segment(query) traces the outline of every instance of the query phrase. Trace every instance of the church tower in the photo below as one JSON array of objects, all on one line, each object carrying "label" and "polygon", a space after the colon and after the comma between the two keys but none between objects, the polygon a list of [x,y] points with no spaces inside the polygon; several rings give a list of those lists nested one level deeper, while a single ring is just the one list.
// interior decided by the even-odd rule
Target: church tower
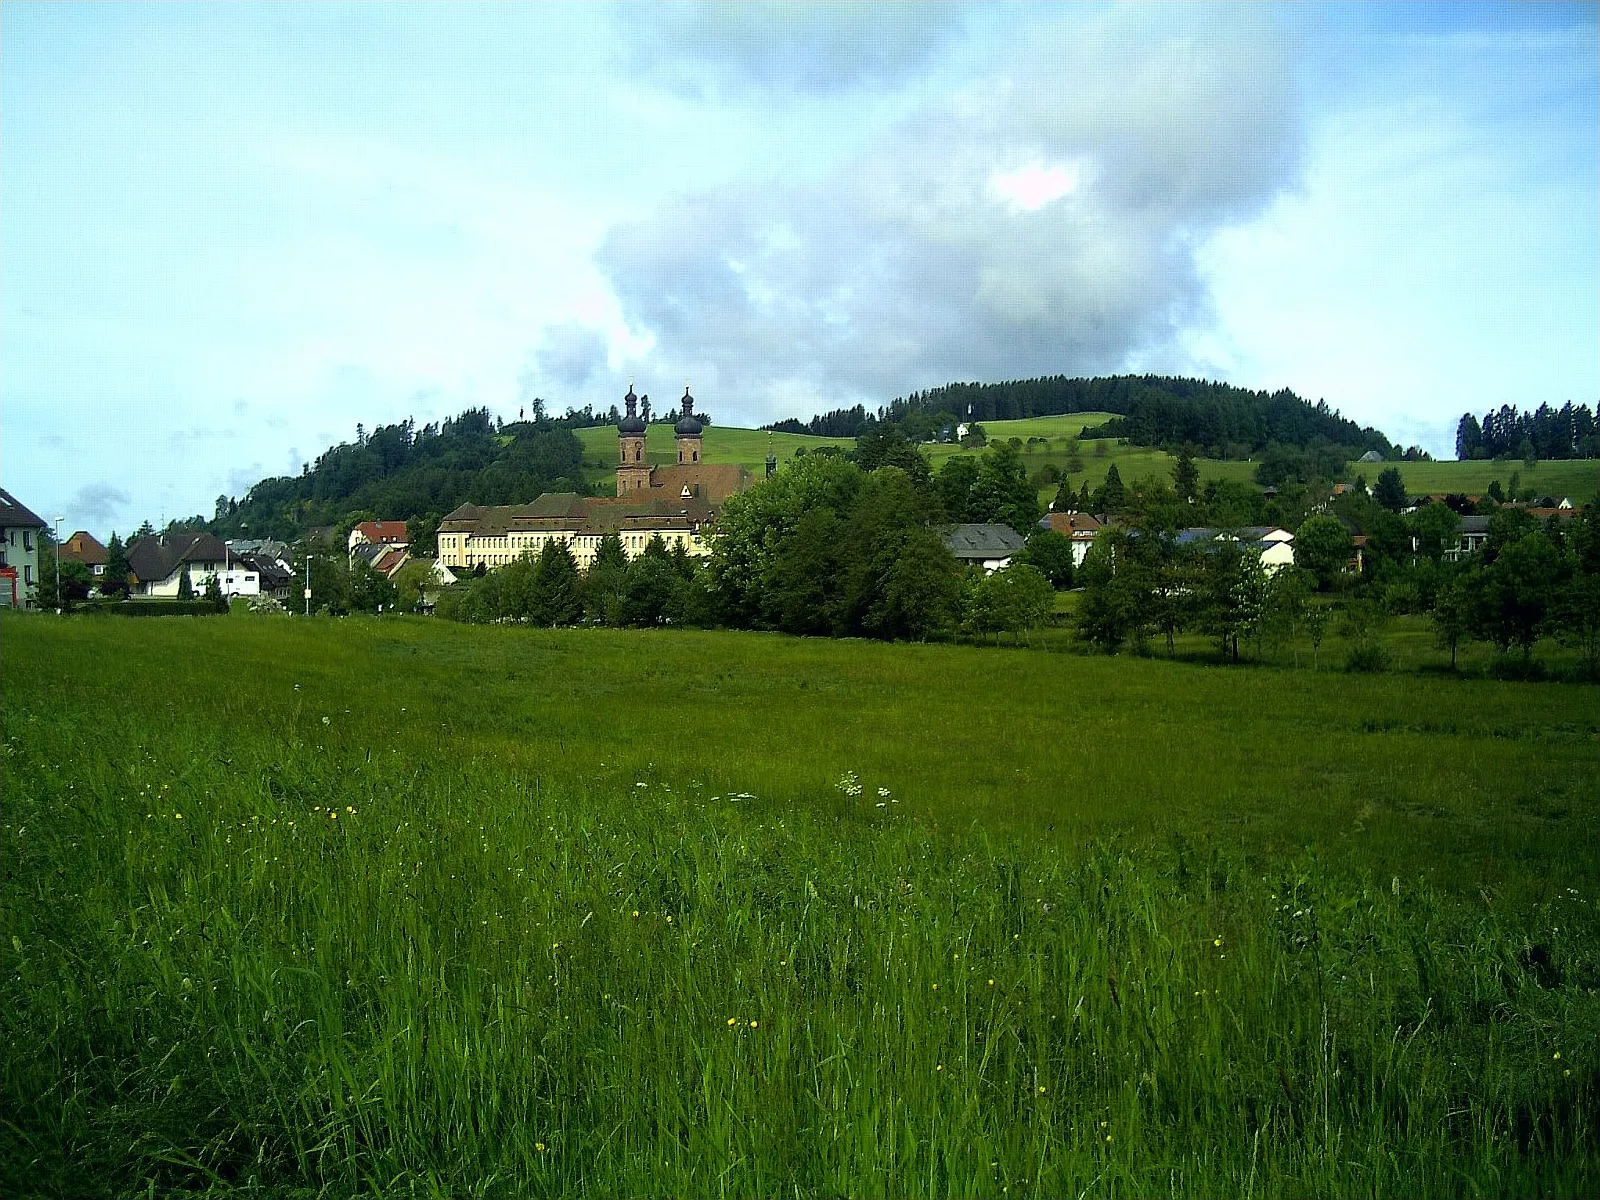
[{"label": "church tower", "polygon": [[680,465],[697,465],[701,462],[703,425],[693,414],[694,401],[687,384],[681,403],[682,416],[675,426],[675,437],[677,448],[677,460]]},{"label": "church tower", "polygon": [[619,422],[619,465],[617,471],[617,496],[623,496],[638,490],[648,488],[650,484],[650,469],[645,460],[645,450],[647,429],[645,423],[638,415],[638,401],[631,383],[624,398],[626,412]]}]

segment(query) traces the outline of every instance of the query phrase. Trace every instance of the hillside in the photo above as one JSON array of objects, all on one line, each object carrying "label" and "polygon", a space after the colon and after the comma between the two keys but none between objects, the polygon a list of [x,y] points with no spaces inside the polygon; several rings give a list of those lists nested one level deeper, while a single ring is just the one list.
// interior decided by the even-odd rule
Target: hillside
[{"label": "hillside", "polygon": [[1110,414],[1100,425],[1100,436],[1122,438],[1143,446],[1193,444],[1214,457],[1245,457],[1274,443],[1303,447],[1324,443],[1352,450],[1351,459],[1372,448],[1387,455],[1393,443],[1379,430],[1349,421],[1323,402],[1313,404],[1285,388],[1269,394],[1202,379],[1146,375],[1083,379],[1059,376],[991,384],[957,383],[899,398],[879,413],[881,419],[905,423],[909,431],[946,424],[953,419],[989,422],[1094,412]]},{"label": "hillside", "polygon": [[[373,517],[418,522],[418,538],[427,538],[441,516],[463,503],[501,504],[524,502],[548,490],[605,495],[613,491],[617,432],[611,424],[572,428],[558,422],[499,424],[482,408],[435,425],[416,426],[409,421],[367,432],[359,426],[356,441],[331,447],[298,475],[265,478],[240,499],[221,497],[210,520],[191,519],[223,537],[296,537],[314,526],[335,526]],[[1126,482],[1153,475],[1168,477],[1176,460],[1167,448],[1093,434],[1124,419],[1107,410],[1090,410],[982,423],[990,441],[1017,439],[1027,474],[1038,479],[1042,502],[1054,497],[1056,473],[1097,488],[1113,464]],[[1542,460],[1533,464],[1479,460],[1455,462],[1397,461],[1346,466],[1347,480],[1364,473],[1370,485],[1381,470],[1394,466],[1412,493],[1463,492],[1482,495],[1494,479],[1509,487],[1514,473],[1524,488],[1582,503],[1600,496],[1600,463],[1595,460]],[[782,464],[807,451],[853,449],[855,439],[711,425],[705,429],[703,449],[706,462],[741,464],[760,477],[769,452]],[[1252,483],[1258,458],[1215,454],[1196,458],[1202,478]],[[650,424],[646,460],[657,466],[676,461],[670,423]],[[974,452],[948,442],[925,442],[921,448],[935,472],[954,455]]]}]

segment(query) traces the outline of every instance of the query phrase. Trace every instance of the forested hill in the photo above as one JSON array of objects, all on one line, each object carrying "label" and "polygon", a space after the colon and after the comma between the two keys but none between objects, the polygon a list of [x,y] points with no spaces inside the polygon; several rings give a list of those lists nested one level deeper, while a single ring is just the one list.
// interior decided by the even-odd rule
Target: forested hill
[{"label": "forested hill", "polygon": [[440,517],[463,503],[498,504],[522,503],[545,491],[585,491],[581,444],[571,430],[546,421],[498,425],[487,409],[477,407],[444,422],[416,427],[411,420],[366,432],[358,425],[357,441],[332,447],[299,475],[268,478],[254,485],[242,500],[219,496],[215,514],[205,525],[220,536],[294,538],[310,526],[342,524],[370,518],[416,521],[421,535],[430,539]]},{"label": "forested hill", "polygon": [[1199,379],[1147,375],[1082,378],[1059,376],[988,384],[954,383],[896,399],[874,416],[862,408],[836,410],[806,423],[791,419],[769,427],[781,431],[854,436],[875,421],[902,422],[910,435],[924,433],[951,421],[990,421],[1087,412],[1111,412],[1118,417],[1099,429],[1101,436],[1126,438],[1140,445],[1193,444],[1218,457],[1242,457],[1258,453],[1271,443],[1299,446],[1326,443],[1363,452],[1371,448],[1387,454],[1391,443],[1381,432],[1346,419],[1322,402],[1314,405],[1285,389],[1270,394]]}]

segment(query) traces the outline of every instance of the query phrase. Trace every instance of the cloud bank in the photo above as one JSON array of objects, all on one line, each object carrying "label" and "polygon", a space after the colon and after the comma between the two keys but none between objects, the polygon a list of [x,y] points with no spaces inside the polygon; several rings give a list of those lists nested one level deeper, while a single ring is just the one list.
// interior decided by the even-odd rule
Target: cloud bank
[{"label": "cloud bank", "polygon": [[742,183],[677,197],[643,219],[613,228],[597,255],[631,327],[655,339],[637,372],[700,379],[746,411],[765,416],[810,394],[818,405],[863,398],[874,401],[955,379],[1106,373],[1179,351],[1180,334],[1207,318],[1208,297],[1195,249],[1217,230],[1252,218],[1298,178],[1302,138],[1290,45],[1270,22],[1232,10],[1174,27],[1169,15],[1117,12],[1050,24],[1013,49],[996,75],[911,113],[840,168],[814,184]]}]

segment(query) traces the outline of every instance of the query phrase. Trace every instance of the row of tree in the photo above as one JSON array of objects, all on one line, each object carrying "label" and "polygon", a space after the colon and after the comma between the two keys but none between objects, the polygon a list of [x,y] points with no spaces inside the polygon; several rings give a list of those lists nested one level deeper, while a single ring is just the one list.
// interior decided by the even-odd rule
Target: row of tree
[{"label": "row of tree", "polygon": [[1491,518],[1487,543],[1477,555],[1456,559],[1453,554],[1460,519],[1445,506],[1434,503],[1401,519],[1380,508],[1383,537],[1367,540],[1361,574],[1350,572],[1354,542],[1342,521],[1330,516],[1314,516],[1301,525],[1294,542],[1296,565],[1269,576],[1247,544],[1230,538],[1184,543],[1167,530],[1148,523],[1102,532],[1078,576],[1083,588],[1077,627],[1085,640],[1111,653],[1128,644],[1143,648],[1153,636],[1163,638],[1170,653],[1178,633],[1201,632],[1217,638],[1220,652],[1238,659],[1241,642],[1255,644],[1258,654],[1305,634],[1316,652],[1337,606],[1341,631],[1351,640],[1351,665],[1365,670],[1381,666],[1386,657],[1378,634],[1389,615],[1427,613],[1454,666],[1459,645],[1474,638],[1489,642],[1501,656],[1520,650],[1525,667],[1539,638],[1553,636],[1578,647],[1591,677],[1600,661],[1600,514],[1590,505],[1564,529],[1558,522],[1544,527],[1523,509],[1504,507]]},{"label": "row of tree", "polygon": [[212,519],[192,521],[221,537],[271,537],[292,540],[309,527],[373,518],[418,520],[423,534],[430,537],[441,516],[463,503],[502,504],[522,502],[547,490],[586,493],[582,445],[569,427],[545,419],[498,424],[486,408],[474,408],[440,424],[417,426],[410,420],[368,431],[358,425],[356,441],[332,447],[297,475],[260,480],[241,500],[219,495]]},{"label": "row of tree", "polygon": [[1549,459],[1600,458],[1600,428],[1590,407],[1569,402],[1559,409],[1543,404],[1533,411],[1522,414],[1515,405],[1503,405],[1499,410],[1486,413],[1480,422],[1472,413],[1464,414],[1458,423],[1456,449],[1457,459],[1517,458],[1526,460]]},{"label": "row of tree", "polygon": [[[1071,543],[1061,535],[1034,529],[1020,562],[997,575],[964,572],[939,535],[948,515],[939,481],[889,463],[869,470],[844,455],[803,456],[774,477],[728,500],[720,516],[709,560],[700,561],[655,539],[631,561],[614,535],[604,538],[588,571],[580,575],[570,552],[560,543],[444,592],[436,611],[449,618],[473,621],[518,620],[547,626],[585,622],[613,625],[688,624],[776,630],[803,635],[918,639],[964,627],[979,636],[1025,633],[1049,619],[1055,586],[1071,585]],[[972,464],[972,479],[963,479],[960,504],[1013,505],[1018,465],[1014,449],[999,446]]]},{"label": "row of tree", "polygon": [[1253,457],[1273,445],[1298,448],[1336,447],[1340,463],[1374,449],[1391,459],[1427,457],[1417,446],[1403,452],[1379,431],[1345,419],[1322,402],[1313,405],[1286,388],[1270,394],[1206,380],[1148,375],[1082,379],[1059,376],[988,384],[954,383],[900,397],[873,413],[860,406],[837,409],[804,421],[792,418],[763,427],[776,431],[853,438],[884,424],[899,426],[911,441],[923,441],[958,424],[1088,412],[1109,412],[1117,416],[1083,436],[1126,439],[1136,444],[1174,447],[1188,443],[1215,457]]}]

